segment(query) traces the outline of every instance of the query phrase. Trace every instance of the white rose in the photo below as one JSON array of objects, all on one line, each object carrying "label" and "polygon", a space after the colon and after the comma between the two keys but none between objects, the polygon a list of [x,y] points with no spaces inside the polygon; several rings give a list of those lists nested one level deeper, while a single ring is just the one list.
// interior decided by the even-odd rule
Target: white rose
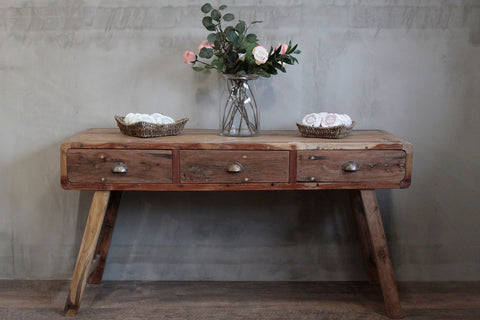
[{"label": "white rose", "polygon": [[264,64],[268,59],[268,53],[269,53],[267,49],[261,46],[257,46],[253,49],[252,53],[254,57],[255,61],[255,62],[257,65]]}]

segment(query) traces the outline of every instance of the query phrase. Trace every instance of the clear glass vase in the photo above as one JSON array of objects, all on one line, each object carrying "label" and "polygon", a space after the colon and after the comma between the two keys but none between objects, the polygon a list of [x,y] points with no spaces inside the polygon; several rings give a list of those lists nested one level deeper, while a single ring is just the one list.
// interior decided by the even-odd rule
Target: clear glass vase
[{"label": "clear glass vase", "polygon": [[259,132],[259,111],[256,102],[254,92],[254,81],[258,79],[258,75],[248,75],[242,76],[230,74],[224,74],[225,84],[220,101],[220,113],[219,134],[223,136],[240,137],[256,136]]}]

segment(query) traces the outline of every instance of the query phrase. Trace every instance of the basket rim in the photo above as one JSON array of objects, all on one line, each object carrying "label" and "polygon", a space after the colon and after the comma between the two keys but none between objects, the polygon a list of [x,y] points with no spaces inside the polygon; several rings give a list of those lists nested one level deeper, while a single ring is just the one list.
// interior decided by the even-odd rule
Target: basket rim
[{"label": "basket rim", "polygon": [[352,121],[352,124],[349,126],[344,125],[344,124],[336,126],[328,127],[322,127],[310,126],[302,124],[303,123],[296,122],[297,126],[306,128],[310,128],[324,130],[333,130],[339,128],[344,128],[349,129],[354,127],[356,123],[356,121]]}]

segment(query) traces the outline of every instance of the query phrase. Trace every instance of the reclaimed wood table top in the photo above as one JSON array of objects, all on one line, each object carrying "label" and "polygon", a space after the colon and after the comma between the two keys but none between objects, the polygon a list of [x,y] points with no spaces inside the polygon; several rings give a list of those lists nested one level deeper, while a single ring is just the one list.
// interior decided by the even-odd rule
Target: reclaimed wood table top
[{"label": "reclaimed wood table top", "polygon": [[260,135],[252,137],[227,137],[218,135],[217,130],[201,129],[185,129],[180,135],[151,138],[140,138],[123,135],[117,128],[92,128],[78,134],[65,141],[62,148],[102,148],[125,149],[158,149],[175,147],[181,149],[244,149],[267,150],[350,150],[377,149],[406,150],[408,154],[412,148],[410,143],[383,130],[353,130],[349,136],[339,139],[306,138],[301,136],[297,130],[282,130],[262,131]]}]

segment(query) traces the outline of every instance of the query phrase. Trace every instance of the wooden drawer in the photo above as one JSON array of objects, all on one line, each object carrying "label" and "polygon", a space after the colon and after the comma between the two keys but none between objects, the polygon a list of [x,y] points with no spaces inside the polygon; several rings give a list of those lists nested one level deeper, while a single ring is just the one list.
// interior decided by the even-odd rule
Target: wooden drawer
[{"label": "wooden drawer", "polygon": [[77,183],[82,184],[88,183],[95,184],[124,184],[153,183],[157,184],[166,183],[172,183],[172,152],[169,150],[122,150],[100,149],[69,149],[67,155],[67,176],[70,183],[75,184]]},{"label": "wooden drawer", "polygon": [[363,182],[376,183],[397,183],[403,180],[405,176],[406,153],[402,150],[354,150],[350,151],[299,151],[297,154],[297,181],[302,182],[334,182],[359,183]]},{"label": "wooden drawer", "polygon": [[289,151],[262,151],[198,150],[180,150],[180,183],[261,183],[288,182],[289,162]]}]

